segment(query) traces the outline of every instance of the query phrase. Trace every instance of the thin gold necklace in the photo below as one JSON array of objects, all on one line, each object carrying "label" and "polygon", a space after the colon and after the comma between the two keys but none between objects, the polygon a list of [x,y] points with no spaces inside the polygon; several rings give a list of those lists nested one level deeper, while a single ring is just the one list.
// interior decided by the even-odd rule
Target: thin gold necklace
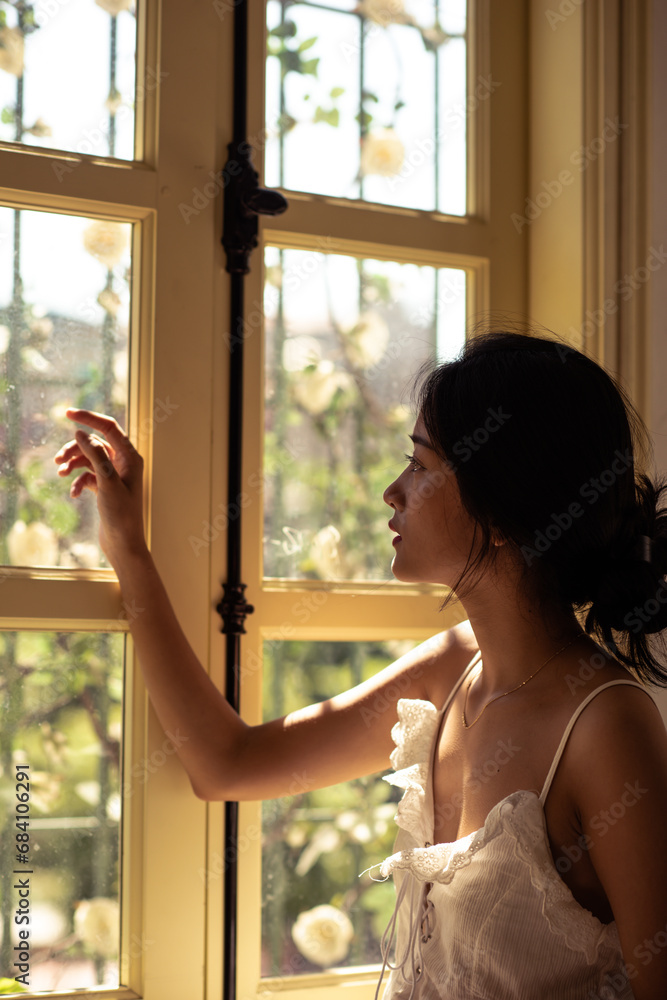
[{"label": "thin gold necklace", "polygon": [[469,725],[466,721],[466,711],[468,695],[474,679],[472,677],[467,686],[464,699],[464,705],[462,711],[462,721],[464,728],[468,729],[473,727],[489,705],[495,701],[514,692],[529,682],[534,677],[550,662],[560,653],[573,644],[580,636],[578,635],[568,643],[552,655],[541,666],[522,682],[508,691],[493,697],[486,703],[476,718]]}]

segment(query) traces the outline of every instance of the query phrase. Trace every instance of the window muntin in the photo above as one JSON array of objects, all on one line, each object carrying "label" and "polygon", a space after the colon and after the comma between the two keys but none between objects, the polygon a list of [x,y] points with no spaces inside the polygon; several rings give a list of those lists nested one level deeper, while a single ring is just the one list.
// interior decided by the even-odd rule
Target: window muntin
[{"label": "window muntin", "polygon": [[414,421],[410,398],[413,377],[423,362],[455,356],[465,341],[466,272],[462,269],[432,267],[299,250],[265,248],[266,283],[264,301],[266,352],[264,467],[264,575],[270,578],[322,580],[391,580],[391,553],[383,491],[399,473]]},{"label": "window muntin", "polygon": [[2,560],[6,565],[92,568],[107,564],[98,546],[98,521],[94,499],[88,491],[75,503],[68,498],[69,482],[58,478],[53,456],[74,430],[64,413],[67,406],[79,406],[113,414],[122,424],[126,422],[130,301],[130,224],[108,220],[0,207],[0,370],[3,380],[2,490],[0,494]]},{"label": "window muntin", "polygon": [[2,141],[127,160],[134,158],[134,137],[137,19],[130,0],[40,0],[35,5],[4,3],[0,9],[0,137]]},{"label": "window muntin", "polygon": [[466,95],[467,53],[465,0],[440,5],[424,0],[363,0],[357,5],[268,0],[267,9],[268,47],[266,74],[266,125],[265,178],[268,186],[461,216],[466,214],[467,124],[469,109]]}]

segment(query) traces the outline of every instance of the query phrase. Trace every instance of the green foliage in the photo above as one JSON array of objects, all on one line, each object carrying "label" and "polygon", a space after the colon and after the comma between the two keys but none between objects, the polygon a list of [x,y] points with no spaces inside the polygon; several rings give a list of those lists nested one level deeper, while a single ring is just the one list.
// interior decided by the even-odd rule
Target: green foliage
[{"label": "green foliage", "polygon": [[287,20],[282,24],[277,26],[270,30],[268,34],[271,36],[284,39],[289,38],[293,38],[297,33],[297,27],[294,22]]},{"label": "green foliage", "polygon": [[337,108],[333,108],[326,110],[319,105],[314,112],[313,123],[323,122],[337,128],[340,121],[340,113]]},{"label": "green foliage", "polygon": [[[399,791],[373,775],[363,778],[263,804],[263,894],[264,904],[263,931],[265,939],[289,939],[289,931],[300,913],[326,902],[347,912],[355,927],[355,938],[348,961],[363,964],[379,960],[379,940],[391,913],[394,899],[393,884],[378,884],[359,873],[387,857],[392,851],[395,830],[392,820]],[[393,657],[391,651],[382,643],[310,642],[265,642],[264,675],[264,713],[266,719],[320,701],[371,677]],[[279,948],[274,948],[274,966],[268,974],[281,974]]]},{"label": "green foliage", "polygon": [[[120,732],[124,637],[99,633],[55,633],[26,631],[0,634],[0,699],[15,709],[4,714],[2,737],[2,772],[0,776],[0,851],[12,841],[5,833],[15,825],[12,754],[29,764],[32,865],[34,869],[35,902],[52,903],[70,917],[76,901],[96,896],[113,896],[118,892],[118,821],[106,818],[111,799],[120,793],[116,742],[111,732]],[[65,960],[68,954],[80,954],[80,944],[68,942],[69,931],[61,945],[54,945],[53,956]],[[34,822],[42,816],[53,820],[41,828]],[[96,804],[104,788],[104,798]],[[9,861],[3,853],[2,863]]]},{"label": "green foliage", "polygon": [[[16,117],[16,111],[15,107],[9,105],[4,107],[0,113],[0,121],[4,124],[14,124]],[[2,27],[1,23],[0,27]]]},{"label": "green foliage", "polygon": [[3,995],[15,993],[26,993],[28,992],[27,988],[15,980],[11,980],[7,978],[0,978],[0,995]]}]

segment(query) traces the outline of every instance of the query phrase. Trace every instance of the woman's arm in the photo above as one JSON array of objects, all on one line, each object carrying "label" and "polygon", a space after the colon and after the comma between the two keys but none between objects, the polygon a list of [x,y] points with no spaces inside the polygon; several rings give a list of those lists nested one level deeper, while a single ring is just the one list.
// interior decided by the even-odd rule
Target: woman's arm
[{"label": "woman's arm", "polygon": [[631,989],[636,1000],[664,1000],[667,988],[667,846],[664,825],[667,821],[667,735],[664,724],[655,706],[645,694],[634,688],[618,686],[603,693],[588,706],[572,733],[572,750],[578,763],[574,785],[574,798],[590,858],[610,903],[618,930]]},{"label": "woman's arm", "polygon": [[436,636],[351,691],[263,725],[248,727],[214,685],[195,655],[178,622],[145,541],[142,514],[143,461],[115,420],[86,410],[68,410],[69,417],[104,434],[106,441],[81,431],[56,456],[63,477],[78,469],[83,470],[71,487],[71,496],[78,496],[86,487],[96,492],[101,521],[100,542],[118,577],[126,605],[142,609],[129,623],[151,701],[165,730],[180,735],[178,751],[196,794],[203,799],[256,799],[277,797],[303,787],[314,789],[386,768],[392,747],[391,729],[395,721],[398,698],[428,698],[429,676],[434,670],[451,674],[452,685],[472,655],[469,629],[457,628]]}]

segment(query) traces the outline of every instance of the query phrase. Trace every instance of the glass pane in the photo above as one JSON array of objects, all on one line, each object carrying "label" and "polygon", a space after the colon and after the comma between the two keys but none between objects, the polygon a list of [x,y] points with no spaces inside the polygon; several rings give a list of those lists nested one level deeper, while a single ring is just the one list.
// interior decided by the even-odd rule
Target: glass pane
[{"label": "glass pane", "polygon": [[[373,881],[368,874],[359,875],[391,854],[396,833],[394,818],[401,791],[375,775],[316,791],[300,790],[297,774],[295,795],[263,803],[262,904],[262,976],[277,976],[319,972],[326,968],[380,963],[380,939],[393,910],[395,900],[393,883]],[[269,641],[264,646],[264,719],[268,720],[332,696],[363,681],[416,645],[413,641],[372,643]]]},{"label": "glass pane", "polygon": [[266,387],[264,474],[265,519],[264,572],[267,577],[319,579],[390,580],[392,552],[388,527],[389,510],[382,500],[383,491],[399,473],[414,420],[409,394],[419,365],[437,355],[443,359],[457,355],[465,340],[465,271],[268,247],[265,255]]},{"label": "glass pane", "polygon": [[119,986],[119,839],[121,808],[119,765],[121,739],[124,643],[123,634],[72,634],[18,632],[0,634],[1,690],[3,706],[0,748],[0,979],[16,980],[31,992],[80,989],[102,985],[110,988]]},{"label": "glass pane", "polygon": [[477,93],[466,99],[466,3],[460,0],[439,4],[428,0],[363,0],[355,5],[344,0],[325,6],[300,0],[269,0],[267,5],[268,47],[267,64],[265,177],[268,185],[334,196],[464,216],[466,209],[466,136],[468,115],[484,95]]},{"label": "glass pane", "polygon": [[[0,140],[94,155],[133,159],[134,153],[136,19],[131,0],[39,0],[38,4],[6,3],[0,9]],[[54,170],[60,181],[76,166],[54,163]],[[138,90],[138,99],[157,82],[148,78]]]},{"label": "glass pane", "polygon": [[94,498],[88,490],[78,501],[69,500],[69,486],[74,477],[60,480],[52,457],[73,434],[73,426],[64,414],[69,405],[111,413],[123,424],[126,416],[130,282],[130,224],[0,207],[0,376],[3,396],[0,441],[0,563],[21,566],[95,567],[106,564],[98,547],[98,522]]}]

